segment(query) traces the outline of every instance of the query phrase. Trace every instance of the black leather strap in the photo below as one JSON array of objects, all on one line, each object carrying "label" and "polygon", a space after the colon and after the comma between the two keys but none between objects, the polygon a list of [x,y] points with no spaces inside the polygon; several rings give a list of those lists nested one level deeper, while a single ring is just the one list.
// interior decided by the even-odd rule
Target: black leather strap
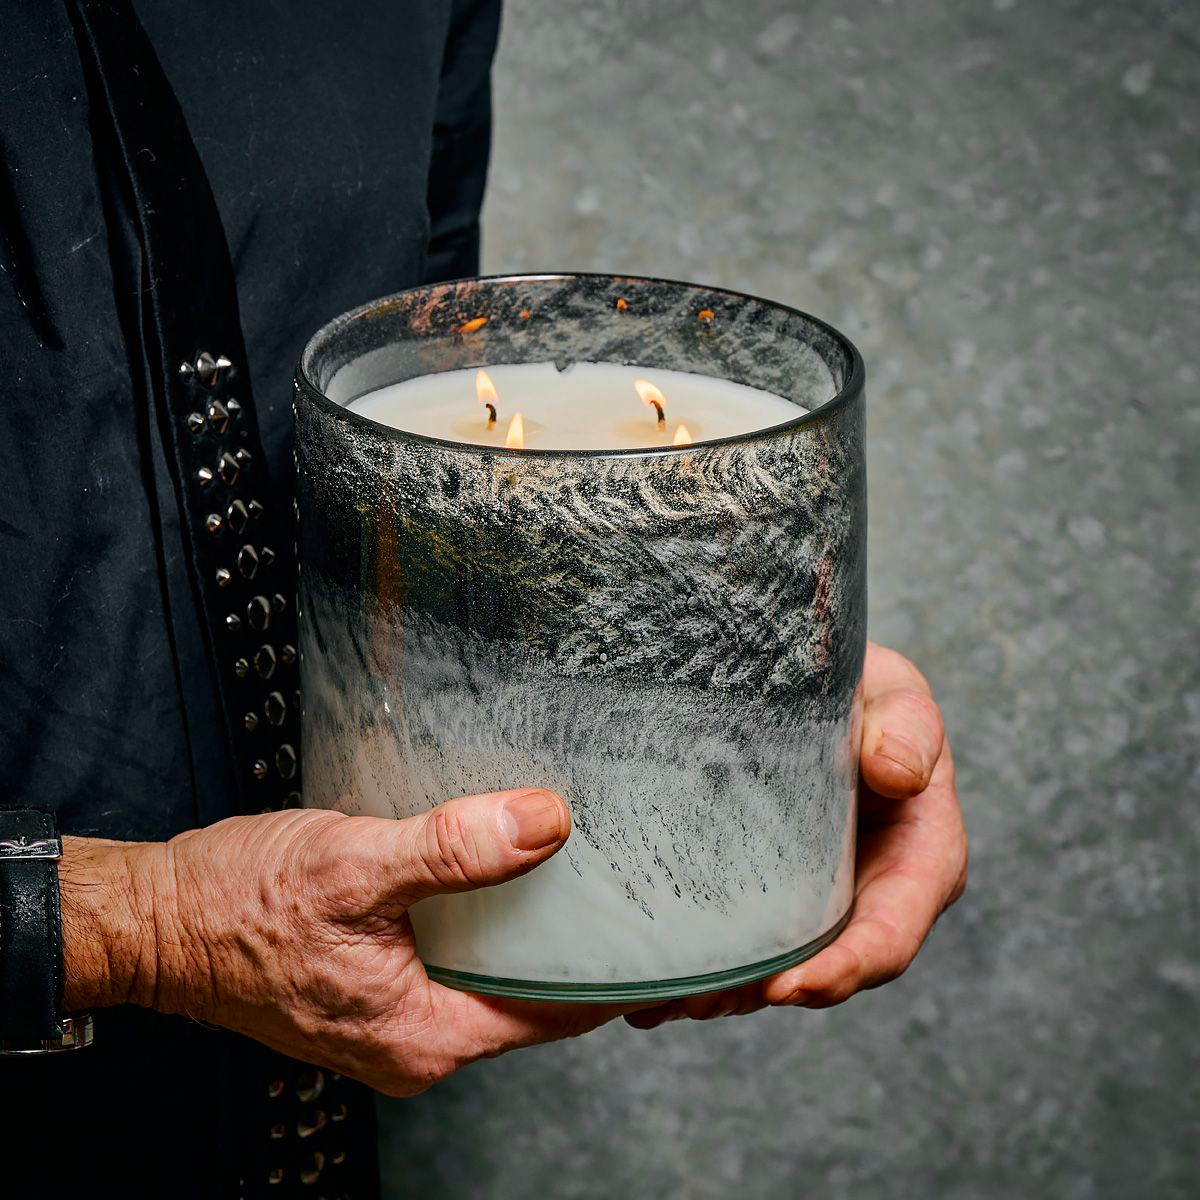
[{"label": "black leather strap", "polygon": [[[58,835],[55,819],[51,814],[30,810],[0,811],[0,1038],[7,1042],[36,1042],[62,1037],[63,973],[60,902],[57,863]],[[26,857],[31,853],[42,853],[48,857]]]},{"label": "black leather strap", "polygon": [[[198,610],[206,634],[243,812],[299,805],[299,679],[296,647],[294,517],[290,504],[274,505],[251,392],[232,265],[217,206],[179,103],[129,0],[69,0],[67,5],[94,97],[96,127],[115,150],[109,162],[123,170],[131,197],[145,274],[139,296],[150,386],[174,480]],[[348,1195],[357,1200],[378,1196],[373,1100],[368,1088],[262,1047],[246,1044],[251,1068],[240,1082],[246,1090],[228,1099],[242,1116],[242,1199]]]},{"label": "black leather strap", "polygon": [[233,272],[219,212],[183,114],[145,32],[128,0],[69,0],[83,63],[103,101],[94,118],[115,150],[128,185],[143,259],[142,325],[150,367],[149,382],[175,484],[195,593],[219,693],[242,812],[255,812],[299,803],[299,705],[294,603],[295,585],[294,514],[275,506],[253,402]]}]

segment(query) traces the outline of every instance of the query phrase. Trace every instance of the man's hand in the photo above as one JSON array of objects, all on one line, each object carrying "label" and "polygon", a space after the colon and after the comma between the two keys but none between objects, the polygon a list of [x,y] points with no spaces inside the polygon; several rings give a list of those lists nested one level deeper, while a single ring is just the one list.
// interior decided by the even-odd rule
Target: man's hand
[{"label": "man's hand", "polygon": [[967,874],[967,839],[956,794],[953,763],[939,711],[927,683],[915,666],[895,651],[869,643],[864,672],[864,701],[856,900],[853,918],[836,941],[811,959],[768,980],[733,990],[674,1001],[625,1016],[628,1023],[644,1030],[680,1018],[703,1019],[752,1012],[769,1005],[821,1008],[839,1004],[859,991],[880,986],[905,972],[940,914],[963,894]]},{"label": "man's hand", "polygon": [[232,818],[162,843],[136,844],[65,838],[61,873],[68,1011],[126,1001],[203,1019],[244,1033],[293,1056],[350,1076],[391,1095],[412,1095],[474,1059],[588,1031],[637,1006],[530,1004],[477,997],[432,983],[416,955],[407,908],[423,898],[502,882],[523,874],[558,851],[569,835],[569,811],[559,798],[545,791],[525,790],[455,800],[409,820],[395,821],[311,810]]}]

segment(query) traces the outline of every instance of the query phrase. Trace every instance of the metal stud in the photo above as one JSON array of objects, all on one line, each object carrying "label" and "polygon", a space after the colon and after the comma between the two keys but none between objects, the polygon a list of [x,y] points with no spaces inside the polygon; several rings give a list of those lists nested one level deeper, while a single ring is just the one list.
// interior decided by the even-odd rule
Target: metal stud
[{"label": "metal stud", "polygon": [[[236,457],[227,451],[222,453],[218,461],[218,471],[223,482],[228,486],[233,487],[237,482],[240,472],[240,467]],[[213,473],[209,470],[209,478],[211,479]],[[209,468],[202,468],[206,472]]]},{"label": "metal stud", "polygon": [[235,633],[240,629],[241,623],[241,619],[235,614],[230,614],[226,615],[225,622],[228,632]]},{"label": "metal stud", "polygon": [[260,781],[266,778],[269,771],[269,766],[266,760],[260,759],[253,764],[252,771],[255,779]]},{"label": "metal stud", "polygon": [[290,779],[295,775],[297,767],[297,757],[294,749],[290,744],[284,743],[277,752],[275,761],[277,770],[282,778]]},{"label": "metal stud", "polygon": [[283,1123],[277,1123],[270,1128],[270,1137],[276,1140],[283,1139],[286,1135],[286,1125]]},{"label": "metal stud", "polygon": [[319,1151],[315,1151],[306,1157],[299,1170],[301,1182],[308,1186],[317,1182],[325,1163],[325,1155]]},{"label": "metal stud", "polygon": [[273,606],[276,612],[280,612],[284,611],[287,605],[286,597],[279,593],[275,593],[272,599]]},{"label": "metal stud", "polygon": [[346,1161],[346,1151],[340,1148],[333,1151],[331,1155],[331,1160],[333,1164],[340,1165]]},{"label": "metal stud", "polygon": [[265,680],[270,678],[276,668],[276,654],[272,646],[264,643],[254,655],[254,666],[259,676]]},{"label": "metal stud", "polygon": [[205,519],[205,525],[208,532],[212,534],[218,533],[223,526],[224,522],[220,514],[210,513]]},{"label": "metal stud", "polygon": [[268,567],[272,565],[276,557],[275,553],[269,546],[263,545],[261,549],[259,557],[264,565]]},{"label": "metal stud", "polygon": [[248,674],[250,667],[249,661],[243,657],[239,657],[234,664],[234,669],[235,675],[239,678],[243,678]]},{"label": "metal stud", "polygon": [[285,644],[281,647],[280,656],[285,665],[290,665],[295,661],[297,653],[295,647],[289,644]]},{"label": "metal stud", "polygon": [[231,397],[225,402],[231,417],[235,419],[241,410],[242,406],[237,399]]},{"label": "metal stud", "polygon": [[260,558],[258,553],[252,545],[247,544],[242,546],[238,553],[237,560],[237,566],[244,579],[253,579],[258,568]]},{"label": "metal stud", "polygon": [[248,732],[252,732],[256,730],[259,724],[259,718],[255,712],[249,711],[244,716],[244,726]]},{"label": "metal stud", "polygon": [[324,1090],[325,1084],[325,1075],[319,1068],[308,1068],[300,1074],[296,1082],[296,1095],[302,1102],[310,1103],[316,1100]]},{"label": "metal stud", "polygon": [[231,582],[233,577],[231,572],[226,567],[219,567],[215,573],[215,578],[218,586],[223,587],[227,586]]},{"label": "metal stud", "polygon": [[186,418],[189,430],[193,435],[198,434],[203,430],[205,423],[205,419],[202,413],[198,412],[190,412]]},{"label": "metal stud", "polygon": [[309,1137],[318,1132],[326,1125],[327,1115],[323,1110],[317,1109],[307,1116],[301,1116],[297,1123],[297,1136],[302,1139]]},{"label": "metal stud", "polygon": [[251,517],[256,518],[260,517],[265,512],[265,508],[257,499],[251,499],[248,504],[248,509]]},{"label": "metal stud", "polygon": [[268,1176],[268,1183],[272,1185],[281,1184],[284,1178],[284,1170],[280,1167],[276,1167],[271,1170]]},{"label": "metal stud", "polygon": [[241,499],[234,499],[226,510],[226,517],[231,527],[237,535],[243,532],[249,520],[249,513],[245,504]]},{"label": "metal stud", "polygon": [[[205,350],[199,354],[194,365],[194,372],[204,386],[210,388],[217,382],[220,372],[232,366],[232,361],[224,355],[214,356]],[[185,372],[181,365],[181,374],[190,375],[192,370]]]},{"label": "metal stud", "polygon": [[274,1099],[282,1095],[285,1089],[285,1083],[281,1080],[273,1080],[268,1085],[268,1097]]},{"label": "metal stud", "polygon": [[219,400],[214,399],[207,405],[207,416],[210,429],[219,436],[223,436],[227,432],[229,425],[229,412],[225,405]]},{"label": "metal stud", "polygon": [[341,1122],[347,1119],[349,1109],[346,1104],[342,1103],[332,1112],[332,1120],[335,1122]]},{"label": "metal stud", "polygon": [[[236,451],[235,456],[239,463],[243,466],[247,465],[251,461],[252,457],[251,453],[243,447]],[[230,401],[229,404],[231,411],[236,401]]]},{"label": "metal stud", "polygon": [[265,631],[270,624],[271,612],[271,605],[265,596],[255,595],[247,604],[247,618],[252,628],[258,631]]},{"label": "metal stud", "polygon": [[280,692],[274,691],[268,695],[264,705],[264,712],[268,721],[274,726],[281,726],[286,718],[287,709],[286,702]]},{"label": "metal stud", "polygon": [[197,480],[202,487],[208,486],[212,481],[214,477],[213,471],[208,466],[201,466],[196,473]]}]

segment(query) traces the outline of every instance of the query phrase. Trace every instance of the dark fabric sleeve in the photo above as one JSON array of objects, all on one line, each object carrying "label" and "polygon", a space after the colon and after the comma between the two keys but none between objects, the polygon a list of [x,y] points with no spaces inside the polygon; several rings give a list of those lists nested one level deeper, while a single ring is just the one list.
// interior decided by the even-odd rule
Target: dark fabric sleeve
[{"label": "dark fabric sleeve", "polygon": [[490,71],[499,31],[501,0],[456,0],[451,16],[440,79],[427,197],[431,236],[422,281],[431,282],[477,274],[479,268],[480,236],[479,218],[485,186],[491,137],[491,94]]}]

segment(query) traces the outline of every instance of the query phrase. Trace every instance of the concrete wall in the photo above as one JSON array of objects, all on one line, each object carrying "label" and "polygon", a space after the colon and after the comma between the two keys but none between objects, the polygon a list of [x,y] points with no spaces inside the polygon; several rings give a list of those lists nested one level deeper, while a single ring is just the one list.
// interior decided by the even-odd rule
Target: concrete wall
[{"label": "concrete wall", "polygon": [[619,1024],[581,1041],[474,1066],[421,1098],[384,1105],[384,1155],[391,1194],[430,1197],[671,1198],[1170,1197],[1200,1194],[1196,1033],[1200,1008],[1198,845],[1200,424],[1198,393],[1200,25],[1195,4],[1104,0],[741,0],[512,0],[496,72],[497,140],[486,227],[489,270],[599,269],[685,277],[762,293],[828,317],[855,339],[868,360],[873,634],[918,660],[944,704],[973,842],[972,885],[902,981],[826,1013],[784,1012],[639,1034]]}]

